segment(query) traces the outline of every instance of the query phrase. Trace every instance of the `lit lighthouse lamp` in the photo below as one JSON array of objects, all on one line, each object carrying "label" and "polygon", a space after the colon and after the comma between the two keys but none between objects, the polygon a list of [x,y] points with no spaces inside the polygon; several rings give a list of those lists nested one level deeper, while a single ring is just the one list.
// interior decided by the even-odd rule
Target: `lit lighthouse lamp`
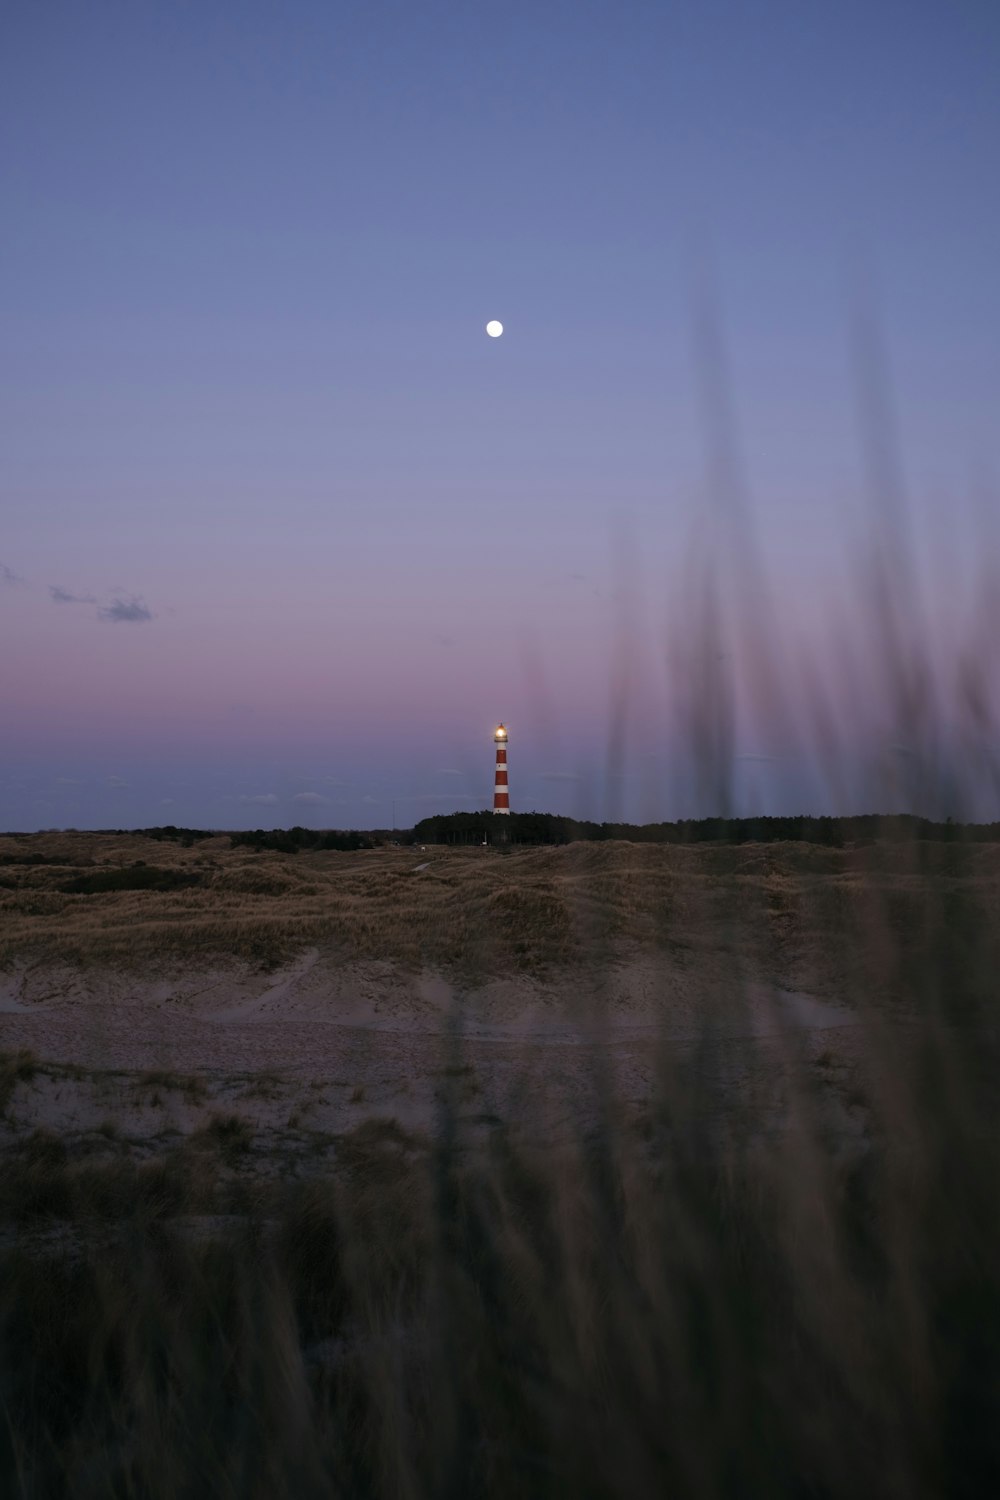
[{"label": "lit lighthouse lamp", "polygon": [[493,813],[509,815],[510,811],[507,764],[508,731],[501,722],[494,733],[495,750],[496,756]]}]

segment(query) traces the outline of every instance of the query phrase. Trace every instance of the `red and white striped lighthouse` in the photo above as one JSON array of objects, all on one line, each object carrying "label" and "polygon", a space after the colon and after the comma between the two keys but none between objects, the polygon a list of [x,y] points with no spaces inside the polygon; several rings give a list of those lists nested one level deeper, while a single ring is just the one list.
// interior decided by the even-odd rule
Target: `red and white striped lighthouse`
[{"label": "red and white striped lighthouse", "polygon": [[494,733],[496,756],[493,813],[509,815],[510,811],[507,764],[507,752],[508,732],[501,722]]}]

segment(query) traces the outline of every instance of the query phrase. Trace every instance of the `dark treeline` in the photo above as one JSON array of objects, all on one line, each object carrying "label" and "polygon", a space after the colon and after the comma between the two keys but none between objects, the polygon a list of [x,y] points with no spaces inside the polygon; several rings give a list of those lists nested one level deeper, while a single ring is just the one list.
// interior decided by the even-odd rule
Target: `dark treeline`
[{"label": "dark treeline", "polygon": [[[371,849],[388,842],[400,843],[560,845],[578,841],[627,841],[639,843],[693,844],[706,842],[735,844],[792,841],[832,847],[918,839],[939,842],[1000,842],[1000,822],[973,824],[934,821],[910,815],[808,816],[697,819],[639,825],[581,820],[533,811],[499,816],[488,810],[428,816],[409,830],[318,830],[295,826],[289,829],[207,830],[167,826],[128,830],[102,830],[119,835],[131,834],[186,847],[221,834],[230,838],[230,845],[286,852]],[[24,853],[0,852],[0,865],[63,864],[66,857],[32,850]],[[28,840],[34,835],[15,834],[9,836]]]},{"label": "dark treeline", "polygon": [[158,841],[177,842],[188,848],[196,842],[210,838],[215,835],[210,831],[180,827],[173,825],[166,825],[138,830],[144,836]]},{"label": "dark treeline", "polygon": [[[174,842],[190,848],[194,843],[222,835],[230,837],[230,847],[245,846],[258,850],[267,849],[288,853],[297,853],[303,850],[352,850],[373,848],[381,836],[355,830],[312,830],[297,825],[289,829],[258,829],[242,831],[195,829],[166,825],[133,830],[111,830],[119,834],[131,833],[161,842]],[[8,857],[6,862],[41,862],[46,856]]]},{"label": "dark treeline", "polygon": [[736,818],[710,818],[640,825],[591,822],[537,812],[498,815],[486,810],[427,817],[415,826],[412,837],[418,842],[461,844],[475,843],[564,844],[576,841],[626,840],[636,842],[684,844],[706,842],[734,843],[792,841],[836,847],[873,842],[877,840],[1000,841],[1000,823],[978,824],[937,823],[909,815],[863,815],[848,817],[811,816]]},{"label": "dark treeline", "polygon": [[230,834],[231,847],[246,846],[259,850],[270,849],[288,853],[297,853],[304,850],[337,850],[346,851],[373,848],[373,840],[368,834],[349,830],[312,830],[296,826],[288,830],[275,829],[268,831],[260,829]]}]

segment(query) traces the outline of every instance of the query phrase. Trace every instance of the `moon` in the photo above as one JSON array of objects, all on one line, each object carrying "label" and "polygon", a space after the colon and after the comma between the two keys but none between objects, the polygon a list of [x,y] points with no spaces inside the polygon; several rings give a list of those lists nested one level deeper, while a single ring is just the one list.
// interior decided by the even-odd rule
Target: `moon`
[{"label": "moon", "polygon": [[499,338],[503,332],[503,327],[502,323],[495,319],[490,321],[486,325],[486,332],[492,338]]}]

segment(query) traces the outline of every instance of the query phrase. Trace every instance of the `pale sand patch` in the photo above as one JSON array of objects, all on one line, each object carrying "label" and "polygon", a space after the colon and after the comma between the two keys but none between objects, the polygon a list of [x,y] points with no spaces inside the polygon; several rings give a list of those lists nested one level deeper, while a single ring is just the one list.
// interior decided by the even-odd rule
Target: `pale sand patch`
[{"label": "pale sand patch", "polygon": [[247,1021],[259,1014],[272,1014],[276,1011],[280,1012],[283,1003],[313,968],[319,956],[318,950],[314,948],[308,950],[297,962],[280,973],[261,994],[226,1004],[222,1008],[208,1012],[205,1018],[212,1021],[233,1022]]},{"label": "pale sand patch", "polygon": [[855,1012],[809,995],[754,981],[734,986],[705,971],[695,975],[662,956],[637,954],[594,970],[569,969],[545,978],[522,973],[469,984],[429,970],[414,974],[390,962],[363,960],[345,963],[312,947],[280,971],[264,974],[242,966],[206,971],[187,969],[141,979],[113,970],[23,969],[7,975],[0,993],[0,1011],[12,1018],[1,1030],[21,1044],[29,1029],[43,1047],[47,1035],[60,1045],[59,1061],[91,1062],[94,1044],[113,1047],[120,1066],[145,1067],[151,1044],[182,1055],[190,1066],[215,1067],[220,1059],[240,1067],[243,1052],[259,1061],[265,1029],[278,1026],[287,1034],[287,1046],[269,1037],[286,1062],[289,1050],[302,1062],[336,1052],[342,1044],[328,1034],[331,1028],[432,1037],[462,1036],[475,1041],[513,1041],[534,1045],[576,1045],[594,1040],[613,1047],[650,1034],[674,1040],[777,1035],[789,1029],[824,1030],[857,1025]]},{"label": "pale sand patch", "polygon": [[[610,1083],[626,1106],[637,1111],[649,1103],[662,1073],[664,1050],[679,1059],[709,1050],[713,1085],[739,1099],[749,1095],[779,1102],[790,1053],[819,1052],[830,1035],[846,1040],[858,1019],[851,1011],[800,993],[748,983],[736,999],[720,975],[693,974],[664,956],[637,953],[597,970],[562,971],[546,978],[520,973],[469,985],[432,970],[414,974],[388,961],[342,961],[311,947],[278,972],[260,973],[243,966],[176,969],[139,980],[116,971],[27,967],[7,976],[1,995],[0,1049],[26,1048],[65,1070],[18,1087],[11,1122],[18,1133],[41,1125],[65,1135],[98,1130],[110,1120],[134,1145],[200,1129],[220,1110],[240,1113],[272,1140],[292,1129],[335,1135],[372,1116],[391,1116],[410,1129],[431,1130],[446,1097],[462,1118],[477,1123],[529,1119],[548,1132],[573,1129],[594,1110],[595,1088]],[[144,1084],[137,1075],[153,1071],[182,1077]],[[200,1096],[185,1080],[193,1074],[204,1081]],[[65,1065],[88,1071],[82,1078],[66,1074]]]}]

